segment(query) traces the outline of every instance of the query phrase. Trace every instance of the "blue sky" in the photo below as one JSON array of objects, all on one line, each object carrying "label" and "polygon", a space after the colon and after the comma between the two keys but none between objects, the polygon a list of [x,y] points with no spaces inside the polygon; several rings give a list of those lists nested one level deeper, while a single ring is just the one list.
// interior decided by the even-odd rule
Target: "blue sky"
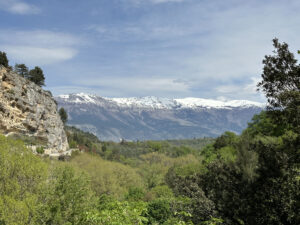
[{"label": "blue sky", "polygon": [[272,53],[272,39],[276,37],[289,44],[292,51],[300,50],[300,0],[294,0],[150,0],[0,0],[0,50],[7,52],[11,64],[24,63],[31,67],[38,65],[43,69],[46,76],[46,87],[56,95],[69,93],[84,92],[110,97],[155,96],[175,98],[188,97],[197,97],[219,99],[245,99],[259,101],[264,101],[263,96],[255,91],[262,69],[262,60],[264,55]]}]

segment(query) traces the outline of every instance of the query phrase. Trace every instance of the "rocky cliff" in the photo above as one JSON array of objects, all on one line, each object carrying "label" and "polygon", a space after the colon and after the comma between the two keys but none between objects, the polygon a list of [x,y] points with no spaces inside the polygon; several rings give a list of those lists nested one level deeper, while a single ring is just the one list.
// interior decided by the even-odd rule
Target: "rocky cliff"
[{"label": "rocky cliff", "polygon": [[44,90],[37,85],[21,77],[17,74],[8,70],[8,69],[0,65],[0,132],[6,135],[21,135],[30,138],[40,145],[44,145],[46,148],[46,152],[50,154],[52,153],[65,152],[68,148],[68,144],[66,135],[64,129],[63,124],[57,111],[57,106],[50,92]]}]

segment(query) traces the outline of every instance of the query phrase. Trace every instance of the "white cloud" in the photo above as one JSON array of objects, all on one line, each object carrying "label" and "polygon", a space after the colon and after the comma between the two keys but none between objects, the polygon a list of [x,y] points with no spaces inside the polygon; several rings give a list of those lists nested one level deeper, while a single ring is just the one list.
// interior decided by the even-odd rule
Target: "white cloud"
[{"label": "white cloud", "polygon": [[2,30],[0,32],[0,48],[7,52],[9,58],[18,63],[25,63],[29,65],[44,65],[56,63],[71,59],[76,56],[77,52],[79,52],[75,47],[83,43],[81,39],[70,34],[58,32],[54,32],[42,30],[26,31]]},{"label": "white cloud", "polygon": [[189,95],[188,85],[181,83],[179,83],[171,79],[154,77],[153,78],[131,77],[89,77],[86,75],[84,79],[74,76],[72,80],[72,84],[68,86],[58,87],[51,87],[51,89],[55,95],[61,94],[72,93],[83,91],[82,92],[92,93],[107,97],[117,97],[124,96],[128,97],[153,95],[160,96],[171,97],[178,96]]},{"label": "white cloud", "polygon": [[5,52],[19,63],[25,63],[29,65],[43,65],[52,64],[71,59],[72,58],[77,54],[77,50],[70,48],[57,48],[37,47],[33,47],[13,45],[8,45],[6,46],[1,46]]},{"label": "white cloud", "polygon": [[50,47],[57,46],[71,46],[84,43],[82,42],[84,41],[80,38],[71,34],[60,32],[56,32],[45,30],[33,30],[29,31],[9,30],[0,30],[0,41],[6,43],[8,42],[14,44],[18,44],[22,43],[24,45],[37,45]]},{"label": "white cloud", "polygon": [[0,0],[0,9],[10,12],[14,14],[19,14],[23,15],[30,14],[37,14],[41,12],[41,11],[37,6],[30,4],[27,3],[23,1],[17,0]]},{"label": "white cloud", "polygon": [[241,84],[237,84],[232,82],[228,84],[220,85],[219,85],[212,89],[214,90],[216,96],[219,95],[218,99],[247,99],[257,101],[265,102],[266,100],[263,94],[264,93],[259,93],[255,90],[257,90],[257,84],[260,80],[259,78],[255,77],[251,77],[250,81],[249,82],[245,82]]}]

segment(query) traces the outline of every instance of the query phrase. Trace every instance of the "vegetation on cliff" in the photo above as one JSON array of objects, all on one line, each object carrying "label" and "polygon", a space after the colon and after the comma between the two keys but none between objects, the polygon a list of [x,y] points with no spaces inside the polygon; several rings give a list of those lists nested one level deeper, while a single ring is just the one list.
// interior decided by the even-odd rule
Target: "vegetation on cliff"
[{"label": "vegetation on cliff", "polygon": [[9,67],[9,61],[5,52],[0,51],[0,65],[10,69],[10,70],[14,70],[14,72],[27,79],[33,82],[41,87],[45,85],[45,77],[43,71],[40,67],[36,66],[35,67],[34,69],[29,70],[29,68],[24,64],[15,64],[14,68],[13,69],[10,65]]}]

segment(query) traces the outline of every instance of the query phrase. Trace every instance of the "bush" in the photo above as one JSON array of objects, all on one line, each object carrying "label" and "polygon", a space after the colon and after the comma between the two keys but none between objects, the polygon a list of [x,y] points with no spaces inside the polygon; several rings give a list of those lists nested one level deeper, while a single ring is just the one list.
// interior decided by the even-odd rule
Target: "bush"
[{"label": "bush", "polygon": [[10,62],[8,60],[5,52],[0,51],[0,65],[5,66],[3,67],[8,67],[9,66],[8,62]]},{"label": "bush", "polygon": [[44,154],[44,147],[41,146],[36,148],[36,152],[39,154]]}]

